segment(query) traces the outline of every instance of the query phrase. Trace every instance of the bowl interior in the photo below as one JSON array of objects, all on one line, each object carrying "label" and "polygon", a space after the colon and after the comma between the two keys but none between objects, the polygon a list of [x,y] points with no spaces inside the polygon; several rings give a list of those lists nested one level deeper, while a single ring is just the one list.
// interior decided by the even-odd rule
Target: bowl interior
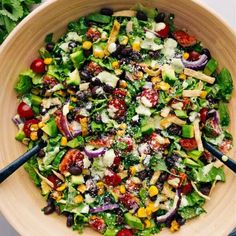
[{"label": "bowl interior", "polygon": [[[17,104],[16,95],[13,89],[19,73],[28,67],[33,58],[37,56],[37,51],[43,44],[44,38],[48,33],[53,32],[57,37],[65,31],[68,22],[88,13],[109,6],[116,10],[123,9],[128,9],[134,6],[138,2],[140,2],[147,6],[156,7],[164,11],[170,12],[176,14],[176,22],[179,27],[183,27],[188,29],[199,38],[218,60],[221,67],[226,66],[231,72],[233,77],[236,78],[236,69],[235,65],[236,57],[236,41],[234,33],[220,20],[214,15],[198,4],[194,1],[186,0],[167,0],[139,1],[132,0],[128,1],[124,0],[117,1],[113,0],[92,0],[88,1],[84,0],[51,0],[35,11],[21,23],[7,39],[0,49],[0,79],[1,83],[0,104],[0,141],[1,145],[0,154],[0,168],[5,166],[25,151],[25,148],[14,139],[17,130],[11,120],[15,113]],[[54,235],[61,236],[69,234],[77,236],[77,232],[73,232],[65,226],[65,218],[54,215],[47,217],[39,210],[45,205],[45,201],[37,189],[30,180],[26,172],[22,168],[0,186],[0,209],[14,227],[18,230],[21,235],[29,236]],[[175,236],[186,235],[198,236],[201,235],[213,235],[217,236],[227,235],[235,226],[235,217],[231,214],[235,212],[235,195],[236,191],[235,178],[230,170],[226,170],[227,180],[226,184],[218,184],[211,197],[213,199],[204,206],[209,213],[195,220],[193,220],[183,227]],[[230,112],[232,120],[230,131],[236,139],[236,124],[233,119],[236,114],[234,109],[236,106],[236,93],[234,89],[233,98],[230,103]],[[83,235],[97,235],[97,233],[88,228]],[[231,152],[231,157],[235,156],[236,150],[235,147]],[[161,235],[168,235],[170,234],[166,229]]]}]

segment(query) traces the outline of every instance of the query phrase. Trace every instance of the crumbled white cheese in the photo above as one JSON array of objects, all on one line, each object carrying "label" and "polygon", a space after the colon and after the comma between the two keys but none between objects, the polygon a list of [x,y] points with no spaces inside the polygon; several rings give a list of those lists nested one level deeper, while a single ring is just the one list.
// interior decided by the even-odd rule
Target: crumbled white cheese
[{"label": "crumbled white cheese", "polygon": [[111,87],[115,88],[119,79],[118,77],[113,74],[110,73],[106,71],[103,71],[97,75],[96,78],[97,78],[102,82],[106,84],[111,86]]},{"label": "crumbled white cheese", "polygon": [[151,110],[143,105],[144,104],[140,104],[135,110],[137,114],[148,116],[151,116]]},{"label": "crumbled white cheese", "polygon": [[144,96],[142,96],[140,100],[144,106],[149,107],[149,108],[152,107],[152,103]]},{"label": "crumbled white cheese", "polygon": [[171,106],[173,109],[182,110],[183,106],[183,103],[181,102],[176,102],[178,103],[173,103]]},{"label": "crumbled white cheese", "polygon": [[175,55],[175,50],[177,46],[177,42],[173,39],[171,38],[169,38],[165,40],[163,49],[161,50],[162,54],[164,54],[165,57],[169,59],[174,57]]},{"label": "crumbled white cheese", "polygon": [[132,121],[138,121],[139,119],[139,115],[136,115],[132,117]]},{"label": "crumbled white cheese", "polygon": [[104,94],[104,91],[102,87],[100,87],[96,89],[96,94],[100,95],[98,94]]},{"label": "crumbled white cheese", "polygon": [[102,111],[101,115],[101,119],[103,123],[109,123],[110,121],[110,120],[105,110],[103,111]]},{"label": "crumbled white cheese", "polygon": [[140,155],[147,154],[149,152],[150,148],[148,143],[141,143],[138,148],[138,153],[139,151]]},{"label": "crumbled white cheese", "polygon": [[82,37],[80,36],[75,32],[69,32],[67,35],[66,41],[71,41],[72,40],[73,41],[82,42]]},{"label": "crumbled white cheese", "polygon": [[113,106],[109,106],[109,108],[107,110],[110,117],[113,118],[115,117],[116,113],[118,110],[117,108],[112,105]]},{"label": "crumbled white cheese", "polygon": [[85,205],[81,210],[80,213],[88,214],[89,212],[89,205]]},{"label": "crumbled white cheese", "polygon": [[145,34],[146,38],[149,39],[154,39],[156,36],[151,32],[147,31]]},{"label": "crumbled white cheese", "polygon": [[96,198],[92,198],[89,194],[85,194],[85,202],[89,204],[93,203],[95,199]]},{"label": "crumbled white cheese", "polygon": [[116,51],[116,46],[117,48],[116,43],[110,43],[108,47],[109,54],[110,53],[112,53]]},{"label": "crumbled white cheese", "polygon": [[43,108],[47,109],[51,107],[52,106],[62,105],[61,104],[61,100],[60,102],[59,98],[55,97],[57,98],[52,98],[44,99],[42,100],[42,104],[41,104]]},{"label": "crumbled white cheese", "polygon": [[69,112],[69,104],[70,106],[69,102],[65,104],[62,109],[63,115],[66,116]]},{"label": "crumbled white cheese", "polygon": [[91,166],[91,162],[87,156],[85,156],[83,160],[84,169],[85,168],[89,168]]},{"label": "crumbled white cheese", "polygon": [[143,87],[143,88],[148,89],[152,89],[153,84],[151,83],[153,82],[145,82],[144,86]]},{"label": "crumbled white cheese", "polygon": [[86,117],[90,115],[88,111],[84,108],[81,108],[79,112],[80,115],[85,116],[86,116]]},{"label": "crumbled white cheese", "polygon": [[79,85],[80,89],[80,91],[84,91],[88,90],[89,86],[90,83],[83,83]]},{"label": "crumbled white cheese", "polygon": [[67,42],[65,43],[63,43],[59,46],[63,51],[68,52],[69,52],[69,45],[68,47],[69,43]]},{"label": "crumbled white cheese", "polygon": [[109,167],[112,165],[116,156],[114,150],[112,149],[110,149],[106,151],[103,157],[103,160],[104,166]]}]

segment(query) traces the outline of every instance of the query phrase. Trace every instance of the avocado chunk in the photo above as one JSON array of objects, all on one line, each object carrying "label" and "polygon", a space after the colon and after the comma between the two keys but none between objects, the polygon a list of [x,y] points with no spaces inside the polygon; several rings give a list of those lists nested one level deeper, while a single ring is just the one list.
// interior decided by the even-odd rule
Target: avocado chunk
[{"label": "avocado chunk", "polygon": [[84,145],[84,141],[83,137],[79,136],[71,140],[67,143],[67,146],[73,148],[80,147]]},{"label": "avocado chunk", "polygon": [[177,79],[175,75],[175,71],[174,70],[170,65],[165,64],[162,68],[162,76],[163,80],[171,85],[173,85]]},{"label": "avocado chunk", "polygon": [[185,138],[193,138],[194,136],[194,130],[193,125],[183,125],[182,128],[182,136]]},{"label": "avocado chunk", "polygon": [[153,133],[156,130],[154,129],[158,129],[160,126],[160,120],[161,120],[160,116],[155,116],[155,117],[147,119],[141,126],[141,130],[142,134],[148,135]]},{"label": "avocado chunk", "polygon": [[71,177],[71,181],[73,185],[77,185],[82,184],[85,182],[84,179],[85,178],[81,175],[77,176],[73,175]]},{"label": "avocado chunk", "polygon": [[73,85],[71,86],[76,85],[74,86],[80,85],[80,80],[81,82],[79,72],[77,68],[74,70],[74,71],[69,74],[69,77],[66,81],[67,85]]},{"label": "avocado chunk", "polygon": [[56,123],[54,119],[50,119],[42,129],[43,131],[51,137],[56,137],[58,133],[58,131]]},{"label": "avocado chunk", "polygon": [[213,71],[214,73],[215,71],[216,70],[218,66],[218,62],[213,58],[211,58],[206,65],[204,69],[204,74],[208,75],[208,76],[212,75]]},{"label": "avocado chunk", "polygon": [[86,18],[91,21],[93,21],[99,23],[107,24],[110,23],[111,19],[111,17],[107,15],[103,15],[99,13],[93,13],[89,15],[86,17]]},{"label": "avocado chunk", "polygon": [[127,213],[123,216],[125,217],[125,221],[130,227],[135,229],[142,230],[144,229],[144,227],[141,221],[138,217],[131,215],[133,214]]},{"label": "avocado chunk", "polygon": [[176,116],[183,119],[188,118],[188,117],[187,113],[183,110],[176,110],[174,111]]},{"label": "avocado chunk", "polygon": [[24,141],[22,140],[26,137],[24,132],[25,131],[21,130],[16,134],[15,138],[16,140],[22,142],[20,141]]},{"label": "avocado chunk", "polygon": [[72,61],[73,62],[75,67],[79,69],[82,63],[84,62],[85,58],[82,50],[78,50],[80,51],[77,51],[71,54],[70,57]]},{"label": "avocado chunk", "polygon": [[104,236],[116,236],[119,230],[117,229],[109,229],[109,228],[105,231]]},{"label": "avocado chunk", "polygon": [[194,161],[198,161],[198,160],[202,154],[202,151],[197,150],[193,150],[191,151],[190,151],[187,153],[189,157],[193,159]]},{"label": "avocado chunk", "polygon": [[41,105],[42,101],[42,98],[36,95],[32,94],[30,94],[29,96],[30,102],[31,100],[32,105],[39,106],[37,105]]}]

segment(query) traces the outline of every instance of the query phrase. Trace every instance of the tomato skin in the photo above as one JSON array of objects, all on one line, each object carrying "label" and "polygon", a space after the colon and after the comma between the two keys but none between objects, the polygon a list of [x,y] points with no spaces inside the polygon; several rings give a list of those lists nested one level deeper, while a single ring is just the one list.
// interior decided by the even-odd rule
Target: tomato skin
[{"label": "tomato skin", "polygon": [[92,27],[90,27],[86,33],[86,37],[92,40],[93,42],[97,40],[101,37],[101,33],[99,31]]},{"label": "tomato skin", "polygon": [[188,180],[186,184],[181,187],[181,192],[185,195],[186,195],[191,192],[193,188],[190,180]]},{"label": "tomato skin", "polygon": [[26,102],[21,102],[18,107],[17,110],[17,112],[21,118],[32,118],[34,115],[32,108],[25,103]]},{"label": "tomato skin", "polygon": [[156,32],[159,37],[163,38],[167,38],[169,34],[170,30],[170,29],[169,25],[165,23],[165,28]]},{"label": "tomato skin", "polygon": [[174,37],[179,44],[183,47],[189,47],[195,45],[197,42],[197,38],[196,40],[195,36],[192,36],[185,32],[181,30],[179,31],[175,31],[173,34]]},{"label": "tomato skin", "polygon": [[42,73],[46,72],[46,66],[43,59],[38,58],[36,59],[32,62],[30,67],[33,71],[33,72],[41,74]]},{"label": "tomato skin", "polygon": [[106,184],[110,186],[115,186],[119,185],[122,181],[121,177],[117,174],[114,172],[110,171],[110,174],[105,176],[104,179]]},{"label": "tomato skin", "polygon": [[208,110],[207,108],[202,108],[200,111],[200,121],[205,124],[207,118],[207,114]]},{"label": "tomato skin", "polygon": [[113,94],[114,96],[122,99],[123,98],[125,98],[127,92],[125,90],[119,89],[116,88],[113,92]]},{"label": "tomato skin", "polygon": [[191,51],[189,54],[189,60],[192,61],[197,61],[199,59],[200,55],[199,53],[195,51]]},{"label": "tomato skin", "polygon": [[29,119],[31,120],[27,120],[24,124],[23,130],[27,138],[28,137],[29,139],[31,131],[30,129],[30,126],[33,124],[38,124],[39,122],[39,120],[35,119]]},{"label": "tomato skin", "polygon": [[117,236],[133,236],[133,232],[129,229],[121,229],[117,234]]},{"label": "tomato skin", "polygon": [[102,232],[105,228],[106,227],[105,223],[103,219],[97,216],[91,216],[89,220],[89,225],[95,230],[99,232]]},{"label": "tomato skin", "polygon": [[62,183],[62,182],[58,177],[53,174],[49,175],[47,178],[49,181],[53,183],[54,187],[54,189],[58,188]]},{"label": "tomato skin", "polygon": [[110,113],[109,111],[110,116],[115,119],[118,119],[124,116],[126,111],[126,106],[125,101],[119,98],[115,98],[111,100],[110,100],[108,104],[108,112],[109,110],[113,111]]},{"label": "tomato skin", "polygon": [[119,200],[120,200],[123,205],[128,209],[132,209],[138,207],[137,201],[136,197],[135,197],[129,193],[125,193],[125,194],[121,196]]},{"label": "tomato skin", "polygon": [[188,151],[189,151],[193,150],[197,148],[197,143],[195,139],[196,138],[181,138],[180,140],[180,144],[182,148]]},{"label": "tomato skin", "polygon": [[[143,104],[148,107],[152,107],[156,106],[156,105],[158,101],[158,94],[156,90],[152,89],[145,89],[145,91],[144,89],[140,95],[140,99]],[[147,99],[150,104],[146,104],[148,103],[144,101],[147,101]]]}]

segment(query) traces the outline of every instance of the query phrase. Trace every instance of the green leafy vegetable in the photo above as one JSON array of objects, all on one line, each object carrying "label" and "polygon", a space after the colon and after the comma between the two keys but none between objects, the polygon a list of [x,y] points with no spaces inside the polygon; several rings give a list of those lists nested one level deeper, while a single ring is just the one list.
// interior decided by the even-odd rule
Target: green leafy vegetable
[{"label": "green leafy vegetable", "polygon": [[193,218],[195,217],[205,212],[205,211],[202,207],[198,206],[190,206],[192,207],[187,206],[187,207],[180,208],[178,211],[181,216],[185,219],[187,219],[185,220]]},{"label": "green leafy vegetable", "polygon": [[41,181],[34,169],[36,169],[34,168],[38,169],[37,160],[36,158],[31,158],[25,165],[24,163],[24,168],[28,173],[31,179],[32,179],[35,184],[35,185],[39,187],[41,183]]},{"label": "green leafy vegetable", "polygon": [[230,118],[228,109],[227,104],[226,104],[222,102],[219,103],[219,108],[220,122],[222,126],[228,126],[230,122]]}]

